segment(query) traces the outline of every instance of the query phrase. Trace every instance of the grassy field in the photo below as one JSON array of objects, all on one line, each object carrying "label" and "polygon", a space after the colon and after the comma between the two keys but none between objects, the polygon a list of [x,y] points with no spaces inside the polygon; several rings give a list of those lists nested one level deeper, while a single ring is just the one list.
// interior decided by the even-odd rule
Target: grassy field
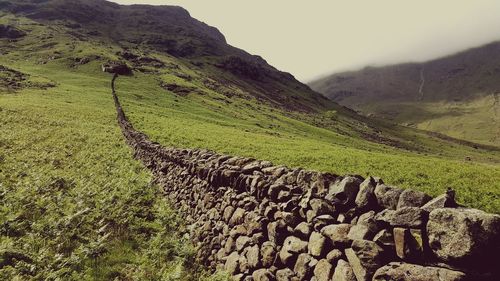
[{"label": "grassy field", "polygon": [[[138,161],[133,160],[131,151],[127,146],[116,123],[114,107],[108,87],[110,77],[103,74],[91,76],[81,72],[63,71],[57,67],[27,67],[25,71],[57,82],[57,87],[46,90],[28,89],[16,93],[0,91],[0,248],[1,280],[100,280],[119,278],[137,280],[197,280],[201,278],[197,268],[186,268],[193,258],[194,250],[181,236],[182,225],[163,199],[158,187],[149,185],[150,176]],[[22,254],[27,260],[22,266],[9,267],[6,253]]]},{"label": "grassy field", "polygon": [[[146,77],[138,75],[134,78],[122,77],[117,80],[117,90],[122,99],[123,106],[136,128],[145,132],[156,141],[168,146],[205,148],[228,154],[240,155],[269,160],[277,164],[331,172],[338,174],[354,174],[381,176],[387,183],[420,190],[436,195],[442,193],[449,186],[457,190],[459,201],[470,206],[500,213],[499,189],[500,166],[490,163],[468,162],[448,156],[418,154],[373,143],[360,139],[345,136],[289,118],[276,111],[271,111],[261,108],[260,113],[254,108],[235,105],[225,105],[215,110],[207,107],[203,101],[175,96],[154,86]],[[445,155],[451,155],[464,147],[440,144],[444,147],[435,147]]]},{"label": "grassy field", "polygon": [[[192,268],[193,248],[183,237],[183,227],[156,187],[149,184],[150,175],[133,157],[117,126],[110,90],[111,75],[100,72],[100,63],[117,58],[118,45],[108,41],[74,41],[61,26],[46,27],[24,19],[17,19],[25,29],[33,32],[18,42],[1,41],[0,65],[28,75],[19,90],[0,88],[0,263],[9,265],[8,256],[13,253],[21,256],[24,261],[13,266],[3,266],[0,270],[0,279],[11,280],[49,279],[76,280],[108,280],[116,277],[135,280],[203,280],[205,274],[196,267]],[[258,88],[210,65],[211,57],[205,57],[205,67],[196,67],[187,60],[178,59],[163,53],[152,53],[155,57],[172,66],[118,78],[116,88],[126,113],[137,129],[145,132],[153,139],[167,146],[210,149],[218,152],[270,160],[278,164],[337,173],[381,176],[388,184],[421,190],[433,195],[442,194],[447,187],[455,187],[460,203],[500,214],[500,151],[481,147],[476,148],[428,136],[426,132],[391,125],[374,120],[366,120],[343,108],[337,107],[307,113],[285,110],[247,93]],[[187,94],[176,94],[159,86],[166,83],[195,88]],[[84,65],[74,65],[75,57],[101,56]],[[290,91],[294,97],[304,93],[294,87]],[[214,77],[224,77],[225,83],[214,81]],[[224,279],[224,275],[215,275],[210,280]],[[13,19],[0,17],[0,24]],[[382,144],[388,139],[396,145]],[[220,83],[215,89],[206,85]]]}]

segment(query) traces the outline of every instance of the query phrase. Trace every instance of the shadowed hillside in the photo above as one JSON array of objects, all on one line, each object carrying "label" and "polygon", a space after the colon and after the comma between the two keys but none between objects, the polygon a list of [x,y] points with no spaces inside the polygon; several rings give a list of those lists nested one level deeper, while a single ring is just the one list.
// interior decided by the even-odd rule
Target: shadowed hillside
[{"label": "shadowed hillside", "polygon": [[496,42],[484,46],[472,49],[447,57],[423,63],[412,63],[381,67],[368,67],[359,71],[340,73],[312,82],[311,86],[316,90],[335,101],[359,111],[366,115],[379,116],[401,124],[442,133],[455,137],[472,141],[500,145],[500,105],[499,101],[500,89],[500,43]]}]

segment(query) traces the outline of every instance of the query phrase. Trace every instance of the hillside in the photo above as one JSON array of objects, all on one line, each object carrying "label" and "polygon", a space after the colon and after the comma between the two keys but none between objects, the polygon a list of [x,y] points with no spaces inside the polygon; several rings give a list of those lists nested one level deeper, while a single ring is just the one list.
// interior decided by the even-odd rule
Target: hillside
[{"label": "hillside", "polygon": [[99,0],[63,0],[25,1],[0,1],[0,192],[0,280],[51,280],[159,280],[180,276],[177,280],[203,280],[207,274],[194,263],[194,246],[185,239],[186,228],[176,212],[164,199],[150,172],[134,158],[118,127],[110,86],[112,75],[102,71],[102,65],[126,65],[127,75],[120,75],[115,84],[123,108],[134,127],[155,142],[167,147],[208,149],[216,152],[271,161],[275,164],[334,173],[381,176],[389,183],[438,195],[451,186],[456,190],[459,203],[499,213],[500,151],[495,147],[480,145],[364,117],[323,97],[288,74],[275,69],[260,58],[228,45],[219,31],[190,17],[188,12],[179,7],[122,6]]},{"label": "hillside", "polygon": [[490,44],[458,53],[450,56],[422,63],[412,63],[386,66],[382,67],[368,67],[358,71],[338,73],[310,83],[311,87],[337,102],[354,109],[366,115],[382,117],[404,125],[437,132],[461,139],[487,144],[500,145],[500,105],[498,101],[500,93],[500,42],[495,42]]}]

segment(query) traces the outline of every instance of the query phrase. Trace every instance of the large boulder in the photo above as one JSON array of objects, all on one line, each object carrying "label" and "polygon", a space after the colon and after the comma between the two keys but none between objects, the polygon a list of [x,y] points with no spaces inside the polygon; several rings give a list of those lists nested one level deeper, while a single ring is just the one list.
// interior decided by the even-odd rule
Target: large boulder
[{"label": "large boulder", "polygon": [[474,209],[439,208],[430,213],[427,225],[427,232],[430,246],[432,250],[438,258],[444,261],[466,263],[469,265],[477,263],[484,265],[491,262],[498,261],[498,256],[500,252],[500,215],[486,213],[482,211]]},{"label": "large boulder", "polygon": [[385,281],[389,280],[394,281],[433,281],[437,280],[442,281],[463,281],[467,279],[464,273],[443,268],[433,267],[426,267],[419,265],[396,262],[392,262],[387,265],[382,267],[377,270],[373,277],[372,281]]}]

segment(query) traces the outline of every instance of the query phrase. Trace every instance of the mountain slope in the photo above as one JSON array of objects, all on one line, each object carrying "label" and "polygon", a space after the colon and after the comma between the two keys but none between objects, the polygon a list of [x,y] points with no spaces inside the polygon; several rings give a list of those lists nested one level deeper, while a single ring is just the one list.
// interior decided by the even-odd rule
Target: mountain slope
[{"label": "mountain slope", "polygon": [[115,85],[122,105],[134,127],[162,145],[183,148],[201,148],[229,154],[269,160],[274,163],[341,174],[355,174],[381,176],[390,184],[421,190],[436,196],[452,185],[457,191],[457,199],[464,204],[500,213],[499,190],[500,152],[497,148],[472,144],[366,118],[319,95],[287,74],[274,69],[259,58],[227,45],[218,31],[188,16],[187,12],[179,7],[121,6],[104,1],[38,0],[0,2],[0,25],[5,27],[0,39],[0,224],[0,280],[21,280],[161,280],[181,276],[180,280],[200,280],[203,274],[193,264],[192,247],[183,237],[184,232],[182,223],[150,182],[151,176],[133,157],[117,126],[110,86],[112,75],[102,71],[102,64],[127,64],[133,73],[120,76]]},{"label": "mountain slope", "polygon": [[335,74],[311,83],[311,87],[335,101],[361,112],[366,115],[372,115],[386,118],[402,124],[446,134],[455,137],[481,143],[500,145],[500,42],[495,42],[484,46],[472,49],[447,57],[423,63],[413,63],[379,67],[368,67],[359,71],[347,72]]}]

